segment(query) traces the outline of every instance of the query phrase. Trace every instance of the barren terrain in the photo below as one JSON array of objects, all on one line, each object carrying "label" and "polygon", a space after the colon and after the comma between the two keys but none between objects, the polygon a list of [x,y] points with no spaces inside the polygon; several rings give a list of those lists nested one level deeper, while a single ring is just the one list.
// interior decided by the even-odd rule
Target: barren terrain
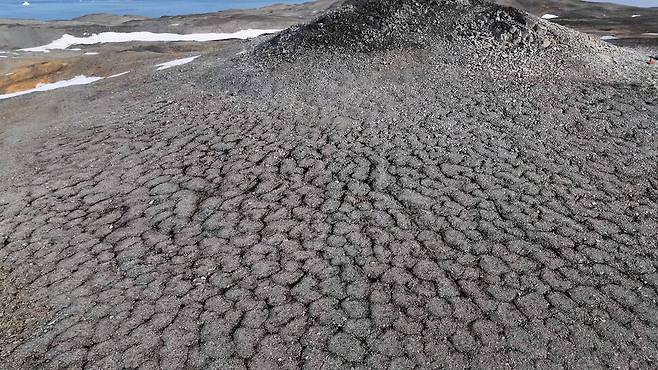
[{"label": "barren terrain", "polygon": [[[128,74],[86,85],[0,100],[0,333],[0,368],[163,368],[172,369],[515,368],[656,368],[658,356],[658,70],[643,50],[626,49],[518,10],[480,1],[354,0],[313,15],[318,4],[307,5],[308,13],[278,9],[278,22],[248,23],[251,28],[293,25],[295,16],[308,21],[273,35],[203,44],[163,44],[157,57]],[[155,62],[199,53],[195,61],[160,72],[152,67]]]}]

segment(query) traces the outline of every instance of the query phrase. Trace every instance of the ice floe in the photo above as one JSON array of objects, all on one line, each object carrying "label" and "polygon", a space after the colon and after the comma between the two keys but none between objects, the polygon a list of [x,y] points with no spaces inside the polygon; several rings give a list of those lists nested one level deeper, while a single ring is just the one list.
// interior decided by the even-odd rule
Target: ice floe
[{"label": "ice floe", "polygon": [[178,59],[163,63],[155,65],[157,68],[158,66],[157,70],[164,70],[169,68],[186,64],[191,62],[196,59],[200,57],[200,55],[196,55],[198,56],[194,56],[186,58]]},{"label": "ice floe", "polygon": [[84,37],[78,37],[66,34],[50,43],[42,46],[21,49],[21,51],[36,52],[48,52],[51,50],[63,50],[68,48],[73,45],[89,45],[107,43],[118,43],[138,41],[145,42],[158,42],[191,41],[200,42],[215,41],[231,39],[247,39],[256,37],[265,34],[269,34],[281,31],[277,29],[248,29],[230,33],[207,33],[185,34],[144,32],[131,32],[127,33],[111,32],[105,32]]},{"label": "ice floe", "polygon": [[68,80],[65,80],[52,83],[40,84],[35,87],[35,88],[18,92],[0,95],[0,100],[28,94],[35,92],[48,91],[70,86],[83,85],[89,84],[97,81],[103,79],[102,77],[89,77],[84,75],[80,75]]}]

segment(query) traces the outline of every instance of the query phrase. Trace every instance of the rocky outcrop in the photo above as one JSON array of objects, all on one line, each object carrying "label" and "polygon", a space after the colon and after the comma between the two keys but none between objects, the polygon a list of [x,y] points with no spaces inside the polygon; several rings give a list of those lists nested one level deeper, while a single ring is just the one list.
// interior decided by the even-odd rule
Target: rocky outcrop
[{"label": "rocky outcrop", "polygon": [[548,24],[522,11],[480,0],[434,0],[430,1],[404,0],[389,1],[383,0],[354,0],[345,2],[342,7],[318,18],[313,22],[284,31],[261,49],[268,55],[290,55],[304,51],[329,51],[368,52],[388,50],[427,47],[440,40],[453,40],[461,42],[481,43],[485,42],[490,46],[508,48],[512,47],[535,48],[547,47],[551,43],[545,41]]}]

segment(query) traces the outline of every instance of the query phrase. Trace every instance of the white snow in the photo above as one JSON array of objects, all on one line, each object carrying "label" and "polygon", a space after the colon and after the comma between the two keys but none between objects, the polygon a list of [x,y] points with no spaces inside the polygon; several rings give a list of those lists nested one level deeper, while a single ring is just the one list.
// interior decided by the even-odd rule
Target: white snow
[{"label": "white snow", "polygon": [[601,37],[601,40],[613,40],[618,38],[612,35],[606,35]]},{"label": "white snow", "polygon": [[635,14],[630,17],[635,18],[642,16],[641,15]]},{"label": "white snow", "polygon": [[49,44],[36,47],[21,49],[21,51],[36,52],[48,52],[51,50],[63,50],[73,45],[88,45],[106,43],[117,43],[137,41],[148,42],[196,41],[197,42],[216,41],[230,39],[247,39],[256,37],[265,34],[269,34],[281,31],[277,29],[248,29],[230,33],[208,33],[186,34],[164,33],[140,32],[121,33],[115,32],[105,32],[84,37],[78,37],[67,34]]},{"label": "white snow", "polygon": [[100,53],[96,52],[85,52],[85,55],[97,55]]},{"label": "white snow", "polygon": [[53,90],[65,87],[72,86],[89,84],[97,81],[103,79],[102,77],[88,77],[84,75],[80,75],[68,80],[60,81],[52,83],[42,84],[37,85],[35,88],[28,90],[12,93],[0,95],[0,100],[10,98],[35,92],[46,91]]},{"label": "white snow", "polygon": [[113,78],[118,77],[129,73],[132,71],[128,71],[124,72],[112,75],[107,77],[109,80],[109,78]]},{"label": "white snow", "polygon": [[27,1],[25,1],[20,5],[24,6],[28,6],[32,5]]},{"label": "white snow", "polygon": [[181,24],[177,23],[173,23],[175,24],[170,24],[170,26],[178,26]]},{"label": "white snow", "polygon": [[553,19],[558,18],[558,16],[553,14],[547,13],[548,14],[544,14],[541,18],[544,19]]},{"label": "white snow", "polygon": [[191,57],[179,59],[155,65],[157,68],[158,66],[157,70],[164,70],[172,67],[177,66],[183,65],[191,62],[201,56],[199,55]]}]

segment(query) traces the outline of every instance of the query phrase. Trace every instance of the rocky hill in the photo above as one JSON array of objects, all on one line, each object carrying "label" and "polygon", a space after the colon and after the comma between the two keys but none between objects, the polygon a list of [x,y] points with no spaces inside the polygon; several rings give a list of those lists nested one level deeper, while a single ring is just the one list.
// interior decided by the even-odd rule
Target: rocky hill
[{"label": "rocky hill", "polygon": [[[47,99],[64,102],[40,121],[26,122],[2,130],[0,174],[13,162],[12,174],[0,182],[0,323],[8,337],[0,337],[1,368],[378,368],[653,368],[658,360],[658,244],[658,101],[656,65],[645,64],[645,57],[516,10],[475,0],[413,1],[359,0],[269,39],[224,44],[217,54],[159,74],[132,76],[125,91],[113,89],[54,91]],[[36,95],[16,103],[0,103],[6,118],[37,109],[41,101]]]}]

